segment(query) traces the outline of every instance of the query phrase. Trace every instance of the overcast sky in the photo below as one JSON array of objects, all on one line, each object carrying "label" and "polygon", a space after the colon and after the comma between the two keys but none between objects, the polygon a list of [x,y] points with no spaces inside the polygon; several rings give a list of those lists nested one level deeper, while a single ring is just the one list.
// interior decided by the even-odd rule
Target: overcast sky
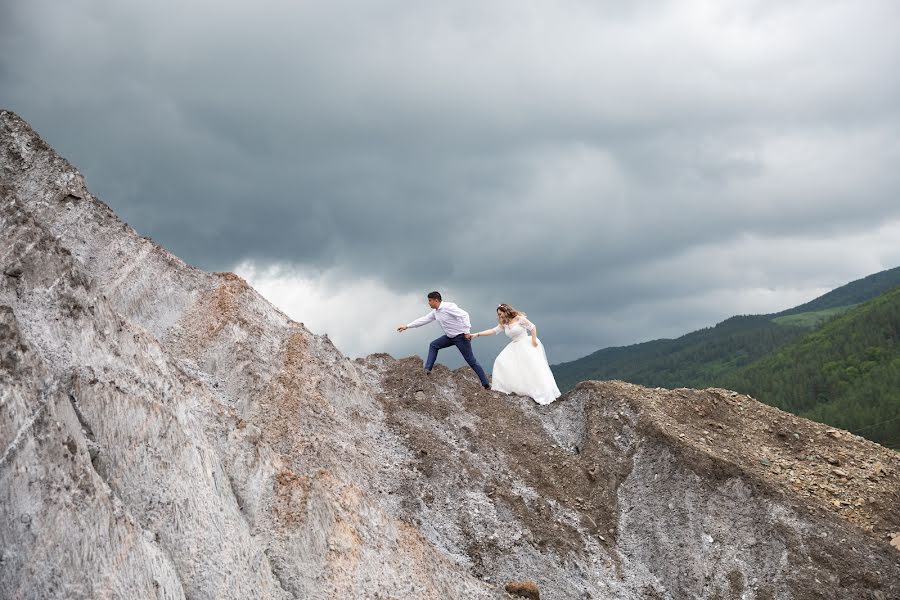
[{"label": "overcast sky", "polygon": [[[435,288],[470,312],[475,329],[493,326],[497,302],[520,306],[538,326],[552,363],[576,358],[599,348],[679,335],[735,314],[773,312],[801,303],[844,283],[900,263],[900,3],[893,1],[488,1],[159,2],[7,0],[0,3],[0,105],[17,112],[85,174],[90,189],[135,228],[202,269],[236,271],[282,309],[353,356],[384,350],[398,356],[423,352],[438,326],[397,334],[394,327],[426,313],[425,294]],[[477,340],[476,353],[488,367],[504,339]],[[440,356],[453,367],[460,363],[453,349]]]}]

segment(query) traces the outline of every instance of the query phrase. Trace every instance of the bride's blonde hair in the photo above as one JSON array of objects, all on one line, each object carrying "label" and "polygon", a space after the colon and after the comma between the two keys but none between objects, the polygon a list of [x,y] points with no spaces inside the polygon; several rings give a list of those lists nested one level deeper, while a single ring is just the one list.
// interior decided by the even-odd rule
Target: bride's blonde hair
[{"label": "bride's blonde hair", "polygon": [[507,304],[501,303],[497,308],[499,322],[503,325],[507,325],[508,324],[517,317],[524,314]]}]

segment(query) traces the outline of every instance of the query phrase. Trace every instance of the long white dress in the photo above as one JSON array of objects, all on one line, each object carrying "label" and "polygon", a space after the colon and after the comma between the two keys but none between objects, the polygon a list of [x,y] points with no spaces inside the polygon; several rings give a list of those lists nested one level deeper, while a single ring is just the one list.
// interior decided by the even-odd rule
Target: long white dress
[{"label": "long white dress", "polygon": [[537,347],[532,344],[529,332],[535,327],[523,314],[508,325],[499,325],[491,330],[494,335],[504,332],[511,340],[496,358],[493,366],[491,388],[495,390],[507,394],[511,393],[530,397],[542,405],[549,404],[561,395],[549,366],[543,346],[539,339]]}]

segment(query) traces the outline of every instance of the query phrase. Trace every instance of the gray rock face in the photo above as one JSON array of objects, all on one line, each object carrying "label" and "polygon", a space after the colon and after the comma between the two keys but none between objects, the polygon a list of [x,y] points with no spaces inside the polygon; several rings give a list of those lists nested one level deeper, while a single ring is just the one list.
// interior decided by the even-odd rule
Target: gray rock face
[{"label": "gray rock face", "polygon": [[[535,580],[542,598],[900,598],[900,553],[888,544],[884,533],[900,530],[900,461],[892,452],[845,433],[839,440],[820,426],[718,390],[649,390],[619,382],[585,383],[548,407],[482,390],[470,372],[438,368],[426,380],[419,360],[376,355],[354,362],[280,312],[234,274],[198,271],[135,232],[88,192],[81,175],[11,112],[2,111],[0,123],[0,598],[504,598],[506,581]],[[840,478],[809,463],[810,445],[846,453]],[[785,427],[803,437],[778,437]],[[763,447],[768,466],[756,458]]]}]

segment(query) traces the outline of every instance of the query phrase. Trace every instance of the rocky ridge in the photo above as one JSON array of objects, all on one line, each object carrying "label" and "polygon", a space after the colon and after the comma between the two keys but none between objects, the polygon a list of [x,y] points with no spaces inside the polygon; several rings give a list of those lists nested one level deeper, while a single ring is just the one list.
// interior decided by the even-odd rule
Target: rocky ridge
[{"label": "rocky ridge", "polygon": [[277,310],[236,275],[196,270],[128,226],[88,191],[80,174],[13,112],[0,112],[0,491],[0,598],[504,598],[509,581],[533,580],[544,598],[900,598],[900,556],[888,536],[900,529],[900,461],[897,454],[865,440],[782,412],[726,390],[648,389],[620,382],[585,382],[550,407],[482,390],[469,371],[438,368],[426,379],[419,359],[376,355],[354,361]]}]

